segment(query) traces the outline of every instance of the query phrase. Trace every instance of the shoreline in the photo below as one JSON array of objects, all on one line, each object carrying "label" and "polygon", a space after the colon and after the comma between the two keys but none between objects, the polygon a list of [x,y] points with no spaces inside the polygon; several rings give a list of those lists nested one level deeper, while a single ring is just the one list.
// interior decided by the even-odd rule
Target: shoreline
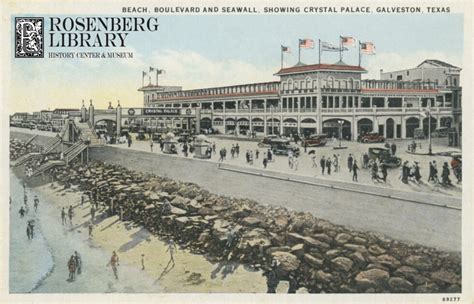
[{"label": "shoreline", "polygon": [[[95,225],[90,245],[108,253],[115,250],[119,256],[122,263],[141,272],[141,254],[145,253],[145,273],[151,278],[155,280],[150,288],[152,292],[183,293],[262,293],[266,290],[265,280],[260,271],[251,271],[239,264],[231,265],[232,272],[225,272],[229,265],[223,267],[218,263],[214,264],[208,261],[204,256],[191,253],[187,250],[179,249],[175,256],[176,264],[173,268],[166,267],[170,256],[166,251],[166,243],[155,236],[139,225],[119,221],[118,215],[103,218]],[[65,202],[74,202],[74,209],[75,215],[73,221],[75,226],[86,234],[89,213],[87,208],[90,204],[87,199],[83,209],[79,207],[81,191],[59,190],[56,182],[53,189],[47,184],[31,188],[36,192],[55,208],[66,206]],[[48,277],[54,270],[56,263],[53,268],[33,289],[32,294],[38,291],[42,292],[42,285],[48,285]],[[278,292],[286,292],[287,284],[280,284]],[[59,267],[58,271],[62,271],[66,275],[66,270]],[[76,219],[80,219],[79,223],[75,223]],[[101,216],[100,212],[96,218]]]}]

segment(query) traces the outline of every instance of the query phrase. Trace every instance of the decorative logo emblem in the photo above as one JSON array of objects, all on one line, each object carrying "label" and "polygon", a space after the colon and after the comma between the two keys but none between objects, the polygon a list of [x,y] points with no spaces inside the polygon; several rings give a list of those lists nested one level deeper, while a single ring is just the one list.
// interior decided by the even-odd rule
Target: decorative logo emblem
[{"label": "decorative logo emblem", "polygon": [[44,32],[43,28],[44,24],[44,18],[40,17],[15,17],[15,58],[44,58]]},{"label": "decorative logo emblem", "polygon": [[192,112],[191,109],[186,109],[186,112],[185,110],[186,115],[191,115]]},{"label": "decorative logo emblem", "polygon": [[135,110],[132,108],[131,107],[128,111],[128,114],[132,116],[135,115]]}]

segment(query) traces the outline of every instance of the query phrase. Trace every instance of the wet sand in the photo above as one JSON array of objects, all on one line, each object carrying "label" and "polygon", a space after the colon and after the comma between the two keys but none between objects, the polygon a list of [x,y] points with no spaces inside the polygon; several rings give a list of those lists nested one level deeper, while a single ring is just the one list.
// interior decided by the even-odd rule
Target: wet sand
[{"label": "wet sand", "polygon": [[[77,233],[81,234],[81,238],[92,247],[100,249],[110,257],[111,251],[116,251],[120,259],[119,278],[122,274],[124,266],[132,267],[136,276],[143,272],[144,276],[152,278],[154,284],[144,291],[134,290],[132,292],[153,292],[180,293],[266,293],[266,282],[260,271],[254,271],[243,265],[232,263],[212,263],[203,256],[191,253],[187,250],[178,249],[175,255],[175,266],[170,260],[170,255],[165,242],[152,235],[148,230],[129,222],[123,222],[119,220],[118,216],[102,217],[100,211],[97,215],[94,223],[92,239],[88,240],[88,226],[91,220],[89,203],[86,198],[84,205],[80,206],[81,191],[70,190],[64,191],[59,189],[58,185],[45,184],[34,189],[49,201],[42,204],[51,204],[57,211],[57,220],[60,224],[60,211],[62,207],[74,206],[73,230]],[[285,293],[288,285],[282,281],[277,292]],[[141,257],[144,253],[145,270],[142,270]],[[104,267],[103,271],[109,272],[112,279],[112,269]],[[128,292],[125,290],[114,290],[120,292]],[[82,252],[83,260],[86,258]]]}]

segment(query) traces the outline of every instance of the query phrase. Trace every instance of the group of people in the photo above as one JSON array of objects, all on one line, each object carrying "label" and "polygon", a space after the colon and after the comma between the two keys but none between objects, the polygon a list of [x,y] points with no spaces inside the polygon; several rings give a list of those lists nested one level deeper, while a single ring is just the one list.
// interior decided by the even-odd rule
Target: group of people
[{"label": "group of people", "polygon": [[67,223],[67,218],[69,218],[69,223],[72,227],[72,218],[73,220],[74,213],[72,205],[70,205],[67,211],[67,213],[65,207],[62,208],[61,213],[62,225],[66,225]]},{"label": "group of people", "polygon": [[82,260],[80,254],[76,251],[74,251],[74,253],[70,258],[67,263],[67,267],[69,272],[69,276],[68,281],[71,282],[75,281],[77,276],[81,274],[82,272]]}]

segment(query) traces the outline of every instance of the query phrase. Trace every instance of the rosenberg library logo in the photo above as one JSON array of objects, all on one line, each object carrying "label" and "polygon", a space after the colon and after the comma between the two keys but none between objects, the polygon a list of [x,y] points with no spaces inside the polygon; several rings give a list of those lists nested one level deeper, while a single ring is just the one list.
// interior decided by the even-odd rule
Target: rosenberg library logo
[{"label": "rosenberg library logo", "polygon": [[44,58],[44,18],[40,17],[15,17],[15,58]]}]

